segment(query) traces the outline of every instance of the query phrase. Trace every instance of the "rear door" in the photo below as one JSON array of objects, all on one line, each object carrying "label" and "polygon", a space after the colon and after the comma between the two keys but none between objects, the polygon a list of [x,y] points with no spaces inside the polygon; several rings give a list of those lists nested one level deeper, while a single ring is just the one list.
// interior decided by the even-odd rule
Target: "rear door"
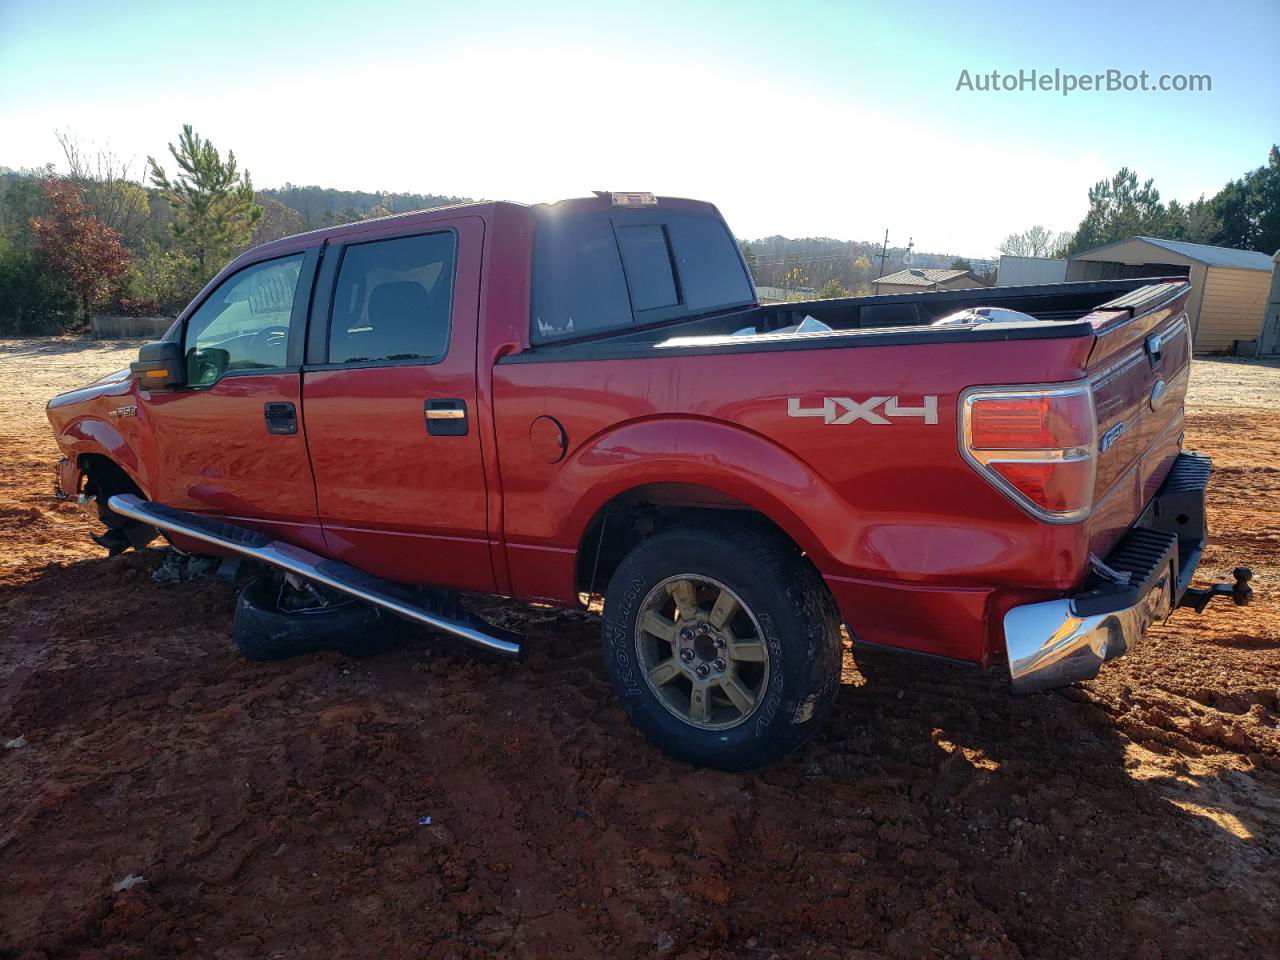
[{"label": "rear door", "polygon": [[495,589],[488,542],[485,484],[476,409],[476,351],[483,221],[476,216],[432,222],[410,234],[379,229],[328,246],[318,282],[302,390],[319,514],[329,555],[393,580],[484,591]]},{"label": "rear door", "polygon": [[304,546],[321,547],[313,483],[300,413],[300,374],[308,299],[318,257],[318,248],[248,264],[219,282],[187,318],[180,334],[187,366],[185,387],[171,391],[139,391],[138,417],[148,422],[150,438],[159,454],[152,498],[172,507],[225,516]]},{"label": "rear door", "polygon": [[1088,364],[1097,418],[1099,447],[1094,509],[1090,529],[1091,551],[1103,557],[1152,499],[1182,445],[1184,400],[1189,379],[1191,340],[1185,304],[1191,287],[1184,282],[1146,286],[1102,307],[1090,317],[1100,332]]}]

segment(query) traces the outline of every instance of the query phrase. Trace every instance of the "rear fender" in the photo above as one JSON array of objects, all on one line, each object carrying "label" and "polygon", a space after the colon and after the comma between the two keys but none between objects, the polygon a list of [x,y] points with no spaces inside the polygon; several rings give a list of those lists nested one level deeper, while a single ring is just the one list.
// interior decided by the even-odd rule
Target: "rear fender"
[{"label": "rear fender", "polygon": [[782,529],[822,568],[832,565],[833,558],[851,555],[856,538],[855,519],[849,505],[803,461],[759,434],[722,422],[693,418],[658,418],[632,422],[601,434],[579,448],[560,470],[549,493],[549,504],[562,504],[566,508],[549,514],[563,518],[549,540],[576,549],[598,511],[610,500],[639,486],[678,483],[703,487],[750,505]]}]

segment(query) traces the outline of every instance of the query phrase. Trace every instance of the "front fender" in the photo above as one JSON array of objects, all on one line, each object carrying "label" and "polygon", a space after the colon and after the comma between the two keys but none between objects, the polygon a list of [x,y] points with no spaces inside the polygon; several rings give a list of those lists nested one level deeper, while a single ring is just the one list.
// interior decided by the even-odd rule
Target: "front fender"
[{"label": "front fender", "polygon": [[57,441],[65,456],[78,467],[82,457],[88,455],[100,455],[112,460],[126,473],[146,496],[150,497],[150,485],[138,453],[120,431],[110,423],[94,417],[85,417],[71,422],[57,434]]},{"label": "front fender", "polygon": [[121,370],[85,387],[55,396],[47,403],[46,414],[63,455],[78,466],[81,458],[87,455],[99,455],[111,460],[127,474],[145,495],[151,496],[152,486],[146,451],[151,436],[145,412],[127,370]]}]

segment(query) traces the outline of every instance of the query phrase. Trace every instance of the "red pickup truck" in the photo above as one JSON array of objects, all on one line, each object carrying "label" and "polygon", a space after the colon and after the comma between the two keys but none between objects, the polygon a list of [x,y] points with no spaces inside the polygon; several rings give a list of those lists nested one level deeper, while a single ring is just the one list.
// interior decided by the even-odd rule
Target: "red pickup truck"
[{"label": "red pickup truck", "polygon": [[47,410],[60,447],[59,490],[95,504],[108,529],[98,540],[115,552],[165,534],[177,548],[261,560],[278,579],[246,588],[240,605],[286,624],[319,623],[350,597],[503,653],[518,654],[521,639],[462,610],[452,591],[496,594],[569,607],[602,593],[604,664],[631,719],[662,748],[693,763],[739,769],[770,761],[814,733],[840,685],[842,623],[856,641],[980,665],[1007,659],[1014,691],[1033,691],[1090,677],[1180,604],[1200,608],[1219,592],[1248,600],[1247,572],[1205,591],[1188,587],[1204,542],[1208,458],[1181,451],[1190,355],[1185,279],[1142,279],[761,305],[736,242],[712,204],[640,194],[601,194],[549,205],[474,203],[335,227],[258,246],[231,262],[130,369],[52,400]]}]

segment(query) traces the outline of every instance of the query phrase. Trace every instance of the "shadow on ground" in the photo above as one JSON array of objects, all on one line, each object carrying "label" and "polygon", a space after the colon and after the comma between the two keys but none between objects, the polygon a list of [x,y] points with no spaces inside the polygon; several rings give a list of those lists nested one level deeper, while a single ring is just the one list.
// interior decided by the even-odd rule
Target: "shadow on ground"
[{"label": "shadow on ground", "polygon": [[[870,651],[850,655],[834,716],[817,740],[775,767],[743,776],[691,769],[659,755],[627,724],[602,675],[595,617],[495,601],[489,615],[530,635],[527,663],[490,662],[424,632],[372,660],[319,654],[273,665],[244,662],[229,640],[234,589],[210,580],[162,588],[149,580],[158,550],[49,568],[19,587],[0,587],[0,734],[27,742],[0,755],[0,951],[79,957],[108,949],[120,956],[563,956],[573,944],[578,956],[829,957],[1258,956],[1277,926],[1274,813],[1275,773],[1162,773],[1117,726],[1123,711],[1084,688],[1014,700],[1000,675]],[[1221,798],[1257,797],[1229,812]],[[125,891],[112,886],[130,875],[146,878]]]}]

